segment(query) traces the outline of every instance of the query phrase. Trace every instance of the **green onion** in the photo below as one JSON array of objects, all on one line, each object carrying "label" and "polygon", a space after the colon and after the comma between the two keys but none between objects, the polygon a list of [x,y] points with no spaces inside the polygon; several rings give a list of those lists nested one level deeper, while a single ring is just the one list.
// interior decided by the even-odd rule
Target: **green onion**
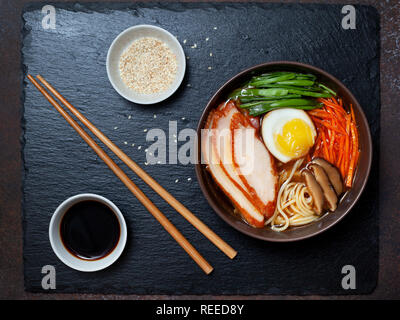
[{"label": "green onion", "polygon": [[308,96],[318,98],[328,98],[332,96],[330,93],[326,93],[320,92],[322,93],[317,92],[300,90],[294,89],[287,89],[289,93],[295,94],[299,94],[304,96]]},{"label": "green onion", "polygon": [[291,80],[281,81],[277,82],[277,84],[282,85],[302,86],[302,87],[311,86],[314,84],[314,81],[310,80],[299,80],[295,79],[297,80]]},{"label": "green onion", "polygon": [[316,80],[316,76],[311,74],[297,74],[296,77],[296,79],[302,80],[301,79],[307,80],[311,80],[315,81]]},{"label": "green onion", "polygon": [[[254,116],[258,116],[267,112],[282,108],[284,107],[280,107],[276,106],[275,107],[262,105],[258,105],[249,109],[249,115]],[[290,108],[306,110],[312,110],[318,108],[322,106],[322,104],[318,104],[314,106],[291,106]]]},{"label": "green onion", "polygon": [[314,100],[310,99],[280,99],[282,100],[261,101],[243,104],[240,105],[241,108],[248,108],[253,107],[258,105],[274,107],[279,107],[300,106],[314,106],[318,104],[318,102]]},{"label": "green onion", "polygon": [[251,89],[243,89],[240,94],[242,95],[240,96],[260,96],[267,97],[280,96],[284,96],[288,94],[289,93],[287,89],[278,88],[262,89],[253,89],[249,88]]},{"label": "green onion", "polygon": [[287,94],[289,95],[281,96],[266,97],[248,96],[240,96],[239,99],[241,103],[246,103],[258,101],[267,101],[279,99],[286,99],[297,98],[301,98],[301,95],[291,94]]},{"label": "green onion", "polygon": [[336,92],[333,91],[333,90],[326,86],[320,83],[318,83],[318,87],[319,86],[324,89],[328,92],[335,96],[336,96]]},{"label": "green onion", "polygon": [[279,81],[283,81],[290,80],[295,78],[295,74],[291,73],[287,74],[281,75],[280,76],[270,77],[264,77],[256,78],[255,81],[250,81],[250,85],[256,87],[262,85],[279,82]]},{"label": "green onion", "polygon": [[317,77],[312,74],[281,71],[277,72],[271,72],[252,77],[242,88],[234,90],[229,97],[240,101],[240,107],[248,109],[250,115],[260,115],[269,111],[285,107],[309,110],[317,108],[322,105],[317,102],[315,98],[327,98],[337,94],[326,86],[316,81]]},{"label": "green onion", "polygon": [[272,88],[291,89],[297,89],[310,91],[321,92],[325,92],[322,88],[314,86],[310,87],[309,86],[305,87],[300,87],[291,85],[275,84],[266,84],[262,86],[259,87],[262,88]]}]

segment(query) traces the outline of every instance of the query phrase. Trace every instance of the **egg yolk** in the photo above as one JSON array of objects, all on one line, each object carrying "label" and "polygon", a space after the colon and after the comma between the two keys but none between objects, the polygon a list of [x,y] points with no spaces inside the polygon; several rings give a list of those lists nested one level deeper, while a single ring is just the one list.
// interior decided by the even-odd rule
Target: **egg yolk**
[{"label": "egg yolk", "polygon": [[313,132],[309,125],[302,119],[292,119],[284,124],[281,133],[275,134],[275,141],[279,151],[286,156],[291,158],[295,158],[300,157],[306,154],[313,145],[314,141]]}]

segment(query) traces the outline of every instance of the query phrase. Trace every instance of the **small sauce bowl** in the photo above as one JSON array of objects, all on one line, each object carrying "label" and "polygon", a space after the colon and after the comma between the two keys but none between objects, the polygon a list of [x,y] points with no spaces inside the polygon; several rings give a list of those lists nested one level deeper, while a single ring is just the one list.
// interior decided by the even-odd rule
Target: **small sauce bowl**
[{"label": "small sauce bowl", "polygon": [[[49,237],[52,248],[54,252],[61,261],[68,266],[79,271],[90,272],[101,270],[113,264],[121,255],[125,246],[127,237],[127,229],[124,217],[116,205],[106,198],[99,195],[87,193],[88,194],[81,194],[70,197],[60,204],[52,216],[49,227]],[[115,215],[118,221],[120,229],[119,237],[118,241],[112,250],[104,256],[97,259],[91,260],[83,259],[71,253],[65,246],[63,242],[60,230],[61,223],[64,216],[71,207],[83,201],[96,201],[107,206]]]},{"label": "small sauce bowl", "polygon": [[[138,25],[128,28],[119,34],[112,43],[108,51],[106,66],[109,80],[116,91],[124,98],[132,102],[140,104],[154,104],[163,101],[172,95],[178,88],[183,80],[186,68],[186,61],[185,54],[182,47],[176,37],[167,31],[159,27],[151,25]],[[170,86],[164,91],[158,93],[148,94],[137,93],[126,85],[121,78],[119,68],[119,60],[125,49],[126,49],[136,40],[145,37],[155,38],[165,43],[175,55],[177,60],[177,72],[174,80]]]}]

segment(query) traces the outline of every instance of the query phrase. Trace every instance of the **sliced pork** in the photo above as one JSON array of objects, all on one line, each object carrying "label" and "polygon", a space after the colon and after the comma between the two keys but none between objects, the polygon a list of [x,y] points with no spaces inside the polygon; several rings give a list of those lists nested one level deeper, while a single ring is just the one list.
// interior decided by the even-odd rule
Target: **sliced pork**
[{"label": "sliced pork", "polygon": [[[273,159],[269,154],[262,142],[257,136],[255,130],[246,119],[244,115],[240,113],[233,102],[228,102],[220,105],[217,109],[212,111],[209,116],[205,128],[202,134],[202,156],[207,165],[210,172],[217,184],[230,199],[235,206],[240,212],[245,220],[251,225],[255,227],[264,227],[265,217],[269,217],[273,213],[275,206],[277,190],[277,176],[274,167]],[[239,146],[243,147],[246,142],[239,136],[235,134],[235,130],[232,130],[237,126],[241,126],[237,129],[248,129],[248,125],[253,128],[249,140],[254,147],[247,156],[247,160],[254,163],[246,164],[246,159],[236,159],[234,158],[234,147],[236,143],[236,150],[242,150]],[[241,134],[242,130],[238,130],[237,134]]]},{"label": "sliced pork", "polygon": [[265,146],[263,142],[258,136],[256,130],[243,114],[239,113],[234,115],[231,122],[231,126],[233,141],[233,161],[236,167],[238,175],[243,182],[264,216],[269,217],[274,213],[278,188],[278,180],[274,160]]}]

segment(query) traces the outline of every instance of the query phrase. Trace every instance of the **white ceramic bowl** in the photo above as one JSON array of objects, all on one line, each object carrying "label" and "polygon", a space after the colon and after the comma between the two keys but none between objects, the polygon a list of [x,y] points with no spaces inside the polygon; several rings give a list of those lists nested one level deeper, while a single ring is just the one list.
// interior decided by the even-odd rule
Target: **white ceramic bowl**
[{"label": "white ceramic bowl", "polygon": [[[160,102],[171,96],[179,87],[184,77],[186,66],[186,58],[182,47],[176,37],[167,31],[159,27],[150,25],[136,25],[125,30],[116,37],[112,43],[108,51],[106,66],[109,80],[114,88],[121,96],[130,101],[140,104],[152,104]],[[176,76],[170,87],[165,91],[153,94],[143,94],[137,93],[124,84],[120,76],[119,67],[119,61],[120,57],[126,48],[135,40],[144,37],[152,37],[160,40],[167,44],[171,51],[176,55],[178,68]]]},{"label": "white ceramic bowl", "polygon": [[[99,195],[86,193],[88,194],[80,194],[69,198],[59,205],[52,216],[49,227],[49,236],[51,245],[53,250],[57,256],[63,263],[72,268],[80,271],[91,272],[103,269],[114,263],[120,256],[125,246],[127,237],[127,230],[125,220],[122,214],[113,202]],[[120,227],[120,237],[118,243],[111,253],[102,258],[95,260],[87,260],[81,259],[71,254],[64,246],[61,239],[60,230],[60,225],[62,218],[68,209],[75,204],[82,201],[86,201],[87,200],[93,200],[106,204],[114,213],[118,219]]]}]

